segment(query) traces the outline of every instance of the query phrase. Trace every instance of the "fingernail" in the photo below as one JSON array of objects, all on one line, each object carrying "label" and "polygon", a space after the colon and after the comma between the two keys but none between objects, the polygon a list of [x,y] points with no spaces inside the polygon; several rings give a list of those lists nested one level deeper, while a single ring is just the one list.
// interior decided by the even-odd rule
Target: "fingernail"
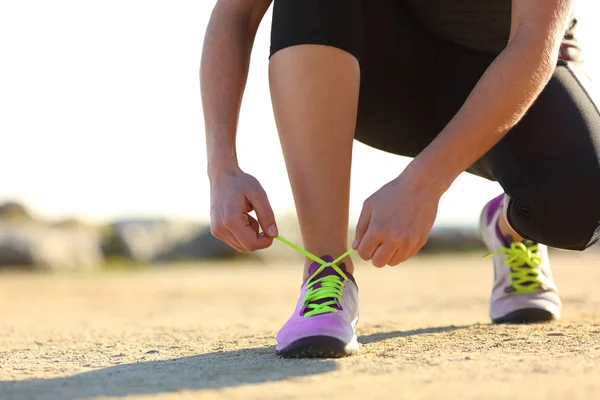
[{"label": "fingernail", "polygon": [[270,236],[273,237],[277,236],[278,235],[278,231],[276,225],[271,225],[267,230]]},{"label": "fingernail", "polygon": [[356,250],[356,249],[358,245],[358,241],[356,240],[355,239],[352,245],[352,248]]}]

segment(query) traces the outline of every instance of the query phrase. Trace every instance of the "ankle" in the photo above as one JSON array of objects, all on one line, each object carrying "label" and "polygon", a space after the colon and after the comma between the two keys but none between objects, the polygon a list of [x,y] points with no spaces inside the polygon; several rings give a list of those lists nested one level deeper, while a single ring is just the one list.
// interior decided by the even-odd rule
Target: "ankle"
[{"label": "ankle", "polygon": [[510,225],[508,220],[506,213],[508,208],[504,207],[499,217],[497,224],[498,229],[502,236],[503,237],[510,237],[512,241],[519,242],[525,239],[515,231]]}]

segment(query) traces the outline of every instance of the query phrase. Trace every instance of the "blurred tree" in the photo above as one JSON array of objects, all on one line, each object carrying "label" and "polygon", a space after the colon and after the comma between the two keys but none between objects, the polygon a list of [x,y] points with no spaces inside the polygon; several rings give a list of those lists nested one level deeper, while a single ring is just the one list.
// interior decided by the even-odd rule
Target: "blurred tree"
[{"label": "blurred tree", "polygon": [[1,204],[0,205],[0,219],[22,220],[26,220],[30,221],[35,220],[31,214],[24,205],[16,202],[6,202]]}]

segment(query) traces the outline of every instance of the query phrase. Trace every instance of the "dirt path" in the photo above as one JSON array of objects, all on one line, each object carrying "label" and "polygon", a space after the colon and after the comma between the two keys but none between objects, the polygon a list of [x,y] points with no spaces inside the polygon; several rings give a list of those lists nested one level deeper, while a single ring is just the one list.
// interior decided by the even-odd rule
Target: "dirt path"
[{"label": "dirt path", "polygon": [[419,258],[400,268],[380,271],[361,264],[357,277],[361,291],[360,354],[343,360],[284,360],[274,356],[274,334],[292,310],[299,288],[299,272],[290,266],[230,266],[223,264],[191,269],[171,268],[132,273],[118,272],[80,276],[0,275],[0,400],[117,398],[206,399],[355,399],[600,399],[600,259],[597,255],[561,254],[553,262],[566,307],[563,322],[532,326],[490,326],[487,321],[487,299],[492,271],[480,257]]}]

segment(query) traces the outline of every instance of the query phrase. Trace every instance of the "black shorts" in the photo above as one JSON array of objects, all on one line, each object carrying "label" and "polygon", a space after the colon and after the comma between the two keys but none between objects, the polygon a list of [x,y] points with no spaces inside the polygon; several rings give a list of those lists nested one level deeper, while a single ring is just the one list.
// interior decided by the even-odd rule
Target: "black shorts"
[{"label": "black shorts", "polygon": [[[311,44],[333,46],[353,54],[360,61],[361,85],[355,138],[368,145],[392,153],[413,157],[420,153],[456,114],[482,75],[501,50],[498,46],[500,35],[508,35],[510,20],[499,24],[494,43],[473,45],[467,40],[462,42],[439,36],[426,22],[409,0],[275,0],[273,17],[271,54],[289,46]],[[583,64],[577,58],[578,52],[564,51],[550,82],[523,119],[491,150],[470,168],[469,172],[499,182],[511,199],[508,216],[511,224],[522,236],[556,247],[568,249],[583,249],[600,240],[600,113],[591,96],[589,78],[582,72]],[[568,32],[564,43],[574,43]]]}]

